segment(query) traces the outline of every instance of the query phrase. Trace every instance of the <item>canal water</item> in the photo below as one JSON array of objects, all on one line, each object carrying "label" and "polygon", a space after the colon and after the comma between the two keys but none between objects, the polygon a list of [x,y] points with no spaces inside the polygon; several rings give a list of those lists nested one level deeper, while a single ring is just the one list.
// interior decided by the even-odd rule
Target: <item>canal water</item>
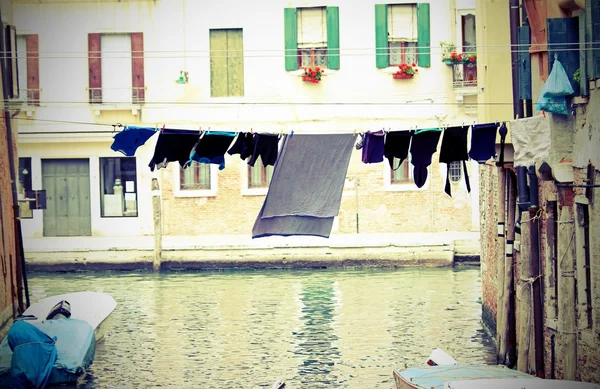
[{"label": "canal water", "polygon": [[79,388],[270,388],[279,377],[286,381],[286,389],[309,388],[393,388],[392,369],[423,365],[433,349],[440,347],[461,363],[495,363],[494,343],[483,332],[481,322],[481,281],[479,268],[444,269],[244,271],[153,274],[149,273],[33,274],[28,278],[32,303],[49,295],[88,290],[110,293],[118,303],[109,333],[97,346],[95,359],[88,375]]}]

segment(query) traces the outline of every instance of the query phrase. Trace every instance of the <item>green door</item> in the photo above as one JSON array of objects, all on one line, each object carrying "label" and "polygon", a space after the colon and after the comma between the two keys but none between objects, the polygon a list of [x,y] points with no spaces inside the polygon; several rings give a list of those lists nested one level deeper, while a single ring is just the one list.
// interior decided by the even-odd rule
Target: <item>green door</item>
[{"label": "green door", "polygon": [[47,209],[43,211],[43,230],[44,236],[91,236],[90,182],[89,167],[89,159],[47,159],[42,161],[42,184],[47,196]]}]

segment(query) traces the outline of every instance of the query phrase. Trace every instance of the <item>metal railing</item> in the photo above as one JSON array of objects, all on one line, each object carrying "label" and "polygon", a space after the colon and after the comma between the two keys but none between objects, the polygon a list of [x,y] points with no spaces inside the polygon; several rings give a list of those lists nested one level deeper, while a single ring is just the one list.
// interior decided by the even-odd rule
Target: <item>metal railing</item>
[{"label": "metal railing", "polygon": [[476,64],[452,64],[453,78],[453,88],[477,87],[477,68]]},{"label": "metal railing", "polygon": [[[145,87],[114,88],[103,88],[88,88],[89,92],[89,102],[92,104],[99,104],[103,103],[112,104],[142,104],[145,100]],[[122,100],[118,98],[115,99],[110,97],[106,98],[106,92],[103,97],[103,91],[107,91],[110,90],[131,90],[131,100]]]}]

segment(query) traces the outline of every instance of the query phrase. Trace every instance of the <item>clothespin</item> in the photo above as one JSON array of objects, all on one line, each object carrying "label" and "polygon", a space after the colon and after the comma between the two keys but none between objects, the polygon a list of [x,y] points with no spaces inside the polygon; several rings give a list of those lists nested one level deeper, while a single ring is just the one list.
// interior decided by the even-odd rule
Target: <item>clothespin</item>
[{"label": "clothespin", "polygon": [[356,127],[353,131],[353,135],[356,135],[357,129],[356,131]]},{"label": "clothespin", "polygon": [[543,109],[542,111],[542,114],[545,119],[546,117],[546,113]]},{"label": "clothespin", "polygon": [[163,124],[163,126],[161,130],[161,132],[164,132],[165,126],[167,125]]},{"label": "clothespin", "polygon": [[250,134],[253,134],[253,130],[254,129],[250,128]]},{"label": "clothespin", "polygon": [[292,130],[291,128],[290,134],[290,138],[293,136],[294,132],[293,128]]}]

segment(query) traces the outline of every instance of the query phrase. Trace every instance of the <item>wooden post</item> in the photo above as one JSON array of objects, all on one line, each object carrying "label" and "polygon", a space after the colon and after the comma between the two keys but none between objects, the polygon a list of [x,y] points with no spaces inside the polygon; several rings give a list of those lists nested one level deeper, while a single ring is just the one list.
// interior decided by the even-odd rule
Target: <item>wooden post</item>
[{"label": "wooden post", "polygon": [[153,271],[158,272],[160,271],[162,252],[162,234],[161,211],[161,200],[159,187],[158,180],[155,178],[152,179],[151,189],[153,201],[153,209],[154,231],[154,250]]},{"label": "wooden post", "polygon": [[563,367],[565,380],[576,380],[577,361],[576,354],[577,339],[576,324],[576,315],[575,308],[576,304],[575,295],[575,238],[573,212],[572,206],[563,205],[560,210],[560,215],[558,225],[558,302],[559,306],[558,315],[558,326],[560,339],[559,343],[562,347],[563,353]]},{"label": "wooden post", "polygon": [[529,374],[534,371],[533,362],[532,322],[533,322],[532,292],[530,250],[531,241],[530,234],[530,224],[526,221],[530,213],[526,211],[521,213],[521,238],[520,249],[517,264],[517,272],[519,279],[517,293],[517,302],[519,334],[518,345],[517,370]]},{"label": "wooden post", "polygon": [[497,295],[496,335],[497,343],[497,363],[503,363],[504,358],[503,354],[507,348],[506,327],[508,323],[507,316],[503,302],[505,297],[505,284],[509,281],[505,279],[505,226],[506,176],[504,167],[498,167],[498,200],[497,217],[498,221],[497,228],[497,236],[496,245],[498,253],[497,256],[497,281],[496,285]]},{"label": "wooden post", "polygon": [[514,289],[514,275],[513,268],[514,264],[513,247],[515,236],[515,230],[514,226],[516,218],[516,177],[512,174],[510,170],[506,170],[507,177],[506,182],[508,199],[507,200],[506,244],[505,249],[504,272],[504,281],[502,293],[501,304],[503,313],[499,327],[501,331],[498,339],[503,338],[502,342],[498,344],[499,353],[499,358],[498,363],[506,365],[512,368],[516,362],[516,341]]}]

